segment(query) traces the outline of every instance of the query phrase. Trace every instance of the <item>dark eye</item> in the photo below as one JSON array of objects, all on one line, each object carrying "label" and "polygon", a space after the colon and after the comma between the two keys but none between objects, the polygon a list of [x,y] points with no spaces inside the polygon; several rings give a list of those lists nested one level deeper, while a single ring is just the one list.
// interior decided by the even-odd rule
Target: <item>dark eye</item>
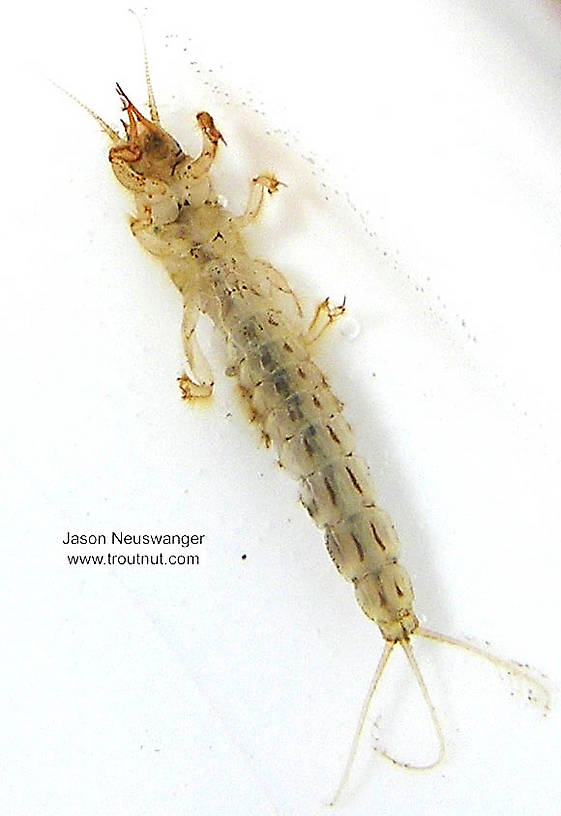
[{"label": "dark eye", "polygon": [[163,141],[157,134],[151,133],[146,141],[145,150],[151,153],[162,153]]}]

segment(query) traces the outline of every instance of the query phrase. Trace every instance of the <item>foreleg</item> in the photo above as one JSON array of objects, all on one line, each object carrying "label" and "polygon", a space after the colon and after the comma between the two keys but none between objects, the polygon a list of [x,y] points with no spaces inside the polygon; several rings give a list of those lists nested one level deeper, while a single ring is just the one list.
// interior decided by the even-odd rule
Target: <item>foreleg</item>
[{"label": "foreleg", "polygon": [[203,145],[200,155],[195,159],[186,156],[177,166],[174,172],[175,178],[179,179],[183,178],[191,180],[198,180],[207,175],[216,156],[219,141],[225,142],[220,131],[216,128],[212,116],[206,112],[200,112],[197,116],[197,122],[202,132],[203,138]]}]

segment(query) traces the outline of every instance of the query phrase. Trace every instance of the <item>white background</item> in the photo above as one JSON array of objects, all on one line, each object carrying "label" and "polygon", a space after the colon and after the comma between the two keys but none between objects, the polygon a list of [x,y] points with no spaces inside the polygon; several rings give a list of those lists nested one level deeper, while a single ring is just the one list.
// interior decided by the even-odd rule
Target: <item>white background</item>
[{"label": "white background", "polygon": [[[110,176],[105,138],[90,118],[45,80],[56,79],[116,127],[119,115],[115,79],[140,103],[144,96],[138,28],[123,3],[99,3],[95,9],[58,2],[12,10],[3,45],[3,302],[5,502],[2,542],[2,702],[0,810],[11,815],[322,814],[342,770],[362,699],[381,650],[381,639],[328,559],[320,536],[296,501],[297,491],[246,421],[231,382],[218,377],[213,406],[193,409],[180,402],[175,379],[181,371],[180,303],[160,268],[136,247],[126,225],[130,203]],[[555,2],[448,0],[327,4],[224,2],[210,4],[164,4],[143,14],[160,113],[174,134],[196,152],[195,112],[210,109],[228,142],[216,166],[216,184],[241,211],[251,175],[271,168],[289,186],[271,201],[250,242],[288,275],[309,311],[320,298],[347,296],[348,313],[317,353],[356,430],[358,449],[371,465],[381,502],[394,517],[423,623],[449,634],[488,639],[499,653],[525,660],[560,682],[559,610],[560,387],[561,9]],[[437,770],[420,774],[396,769],[370,752],[374,732],[404,760],[429,761],[436,749],[417,690],[397,654],[385,676],[349,787],[337,812],[348,814],[554,814],[559,800],[560,702],[545,721],[484,661],[418,640],[413,643],[447,737],[447,757]],[[199,567],[69,567],[61,540],[67,532],[107,532],[205,532]],[[206,325],[202,334],[218,376],[225,365],[220,337]]]}]

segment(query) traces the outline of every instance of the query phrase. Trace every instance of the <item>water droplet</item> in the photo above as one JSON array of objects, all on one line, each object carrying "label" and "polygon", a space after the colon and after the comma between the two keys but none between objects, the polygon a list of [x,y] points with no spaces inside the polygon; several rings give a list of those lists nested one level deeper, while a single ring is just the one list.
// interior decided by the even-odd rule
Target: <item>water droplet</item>
[{"label": "water droplet", "polygon": [[347,318],[341,326],[341,333],[346,339],[351,340],[355,340],[361,332],[361,326],[356,318],[351,317]]}]

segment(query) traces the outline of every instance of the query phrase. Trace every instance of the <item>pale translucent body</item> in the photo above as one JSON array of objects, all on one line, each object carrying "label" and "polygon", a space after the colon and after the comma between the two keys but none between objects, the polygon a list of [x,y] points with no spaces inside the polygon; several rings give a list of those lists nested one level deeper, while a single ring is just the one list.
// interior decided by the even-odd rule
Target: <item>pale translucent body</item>
[{"label": "pale translucent body", "polygon": [[444,755],[444,742],[436,714],[409,643],[412,634],[456,645],[485,657],[528,682],[531,696],[547,711],[549,704],[548,690],[520,664],[498,658],[470,644],[420,628],[413,607],[413,590],[407,571],[398,563],[399,541],[389,515],[377,505],[367,466],[355,453],[352,432],[342,413],[343,405],[332,392],[326,378],[309,356],[313,343],[344,310],[344,304],[333,309],[327,300],[319,304],[310,325],[306,325],[300,304],[282,274],[265,261],[252,257],[245,248],[242,231],[259,213],[265,189],[273,194],[280,184],[272,175],[253,178],[246,213],[235,217],[220,202],[208,177],[221,137],[209,113],[198,113],[197,120],[203,135],[203,148],[197,159],[184,154],[175,140],[161,128],[147,71],[150,119],[145,118],[117,86],[128,118],[124,140],[90,110],[112,141],[109,158],[118,181],[135,194],[136,216],[131,222],[131,231],[143,247],[162,262],[184,301],[183,341],[190,372],[179,379],[184,399],[210,398],[215,380],[195,337],[199,313],[208,315],[223,335],[227,345],[229,361],[226,374],[237,378],[241,392],[268,443],[276,448],[280,465],[301,483],[301,501],[325,535],[327,549],[341,575],[354,585],[357,601],[366,615],[377,624],[387,642],[363,707],[345,771],[333,802],[337,799],[347,779],[371,699],[396,641],[403,647],[429,709],[441,745],[437,759],[424,767],[433,767]]},{"label": "pale translucent body", "polygon": [[152,254],[160,258],[184,300],[185,316],[184,329],[185,349],[194,378],[184,377],[186,397],[210,396],[213,381],[208,366],[196,344],[194,330],[198,312],[206,313],[223,333],[230,352],[229,374],[237,377],[241,390],[264,432],[277,448],[280,465],[302,483],[301,499],[313,519],[325,533],[328,550],[342,576],[354,584],[359,606],[380,628],[386,640],[399,640],[416,630],[411,583],[404,569],[397,563],[398,538],[386,513],[377,507],[366,464],[355,455],[351,429],[341,414],[342,404],[333,394],[325,377],[311,359],[309,349],[318,332],[321,310],[310,328],[305,324],[298,301],[278,271],[247,253],[242,236],[243,227],[257,216],[264,187],[273,193],[278,183],[268,176],[256,179],[246,213],[237,219],[218,202],[207,173],[220,136],[203,130],[205,146],[198,160],[163,151],[174,170],[166,175],[166,166],[158,161],[164,141],[155,124],[145,122],[132,107],[128,107],[140,137],[145,129],[142,157],[129,164],[118,158],[131,148],[127,144],[112,148],[110,156],[118,179],[136,193],[137,218],[131,226],[136,238]]}]

